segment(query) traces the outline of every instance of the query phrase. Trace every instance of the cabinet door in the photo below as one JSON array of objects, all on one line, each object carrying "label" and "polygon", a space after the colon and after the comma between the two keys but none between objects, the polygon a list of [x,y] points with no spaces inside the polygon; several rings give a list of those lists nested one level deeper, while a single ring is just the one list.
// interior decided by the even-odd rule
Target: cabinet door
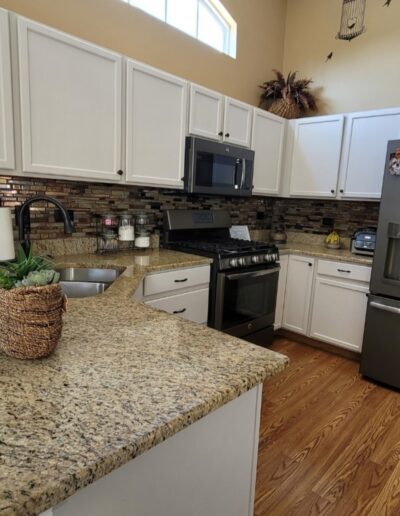
[{"label": "cabinet door", "polygon": [[379,199],[381,195],[388,141],[400,139],[400,109],[395,109],[351,114],[346,116],[345,131],[341,169],[340,194],[342,197]]},{"label": "cabinet door", "polygon": [[222,130],[223,120],[223,96],[218,93],[191,83],[190,88],[189,126],[189,133],[195,135],[215,140],[220,140],[223,134]]},{"label": "cabinet door", "polygon": [[76,38],[19,17],[18,25],[21,99],[23,171],[53,175],[102,180],[122,181],[118,172],[121,168],[121,118],[122,58],[116,54]]},{"label": "cabinet door", "polygon": [[314,262],[313,258],[298,256],[290,256],[289,261],[286,285],[283,319],[283,327],[289,330],[302,334],[307,334],[313,280]]},{"label": "cabinet door", "polygon": [[228,143],[234,144],[246,147],[250,147],[251,143],[251,133],[252,125],[253,107],[249,105],[231,98],[227,97],[225,98],[224,127],[223,140]]},{"label": "cabinet door", "polygon": [[284,304],[286,287],[288,267],[288,261],[289,257],[287,255],[280,257],[280,268],[279,275],[277,296],[276,303],[275,318],[274,329],[281,328],[282,324]]},{"label": "cabinet door", "polygon": [[328,197],[335,198],[337,186],[341,152],[344,117],[342,115],[334,116],[315,117],[297,120],[295,124],[295,132],[291,166],[290,195],[309,197]]},{"label": "cabinet door", "polygon": [[261,195],[278,195],[280,192],[280,188],[284,140],[286,123],[284,119],[278,117],[259,109],[255,108],[253,117],[252,147],[255,152],[254,169],[254,177],[253,182],[254,186],[253,193]]},{"label": "cabinet door", "polygon": [[318,276],[316,280],[311,326],[311,337],[357,352],[361,352],[367,305],[367,298],[368,288],[367,284],[359,284],[324,278]]},{"label": "cabinet door", "polygon": [[5,169],[15,169],[14,140],[13,111],[11,76],[10,37],[9,30],[9,23],[8,12],[0,8],[0,168]]},{"label": "cabinet door", "polygon": [[155,308],[168,312],[184,319],[203,324],[207,323],[208,312],[209,290],[208,288],[205,289],[197,290],[190,292],[182,293],[155,300],[146,301],[146,304]]},{"label": "cabinet door", "polygon": [[129,60],[127,64],[127,106],[126,175],[127,182],[160,186],[184,187],[182,181],[184,169],[185,133],[187,84],[184,80],[136,62]]}]

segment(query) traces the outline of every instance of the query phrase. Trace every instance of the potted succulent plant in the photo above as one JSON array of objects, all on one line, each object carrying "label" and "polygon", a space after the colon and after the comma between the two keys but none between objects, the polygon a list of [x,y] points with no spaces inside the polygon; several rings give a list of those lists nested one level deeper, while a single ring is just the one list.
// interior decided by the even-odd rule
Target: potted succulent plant
[{"label": "potted succulent plant", "polygon": [[288,119],[297,118],[311,110],[316,110],[316,98],[310,89],[311,79],[297,79],[297,72],[290,72],[286,78],[280,71],[273,69],[276,78],[269,81],[265,82],[260,86],[264,91],[261,95],[260,106],[275,114]]},{"label": "potted succulent plant", "polygon": [[22,247],[19,247],[15,261],[0,263],[0,349],[10,356],[23,359],[30,359],[43,357],[49,355],[55,348],[61,335],[62,325],[62,315],[65,303],[65,299],[59,284],[59,273],[54,270],[52,262],[44,257],[33,257],[31,251],[26,255]]}]

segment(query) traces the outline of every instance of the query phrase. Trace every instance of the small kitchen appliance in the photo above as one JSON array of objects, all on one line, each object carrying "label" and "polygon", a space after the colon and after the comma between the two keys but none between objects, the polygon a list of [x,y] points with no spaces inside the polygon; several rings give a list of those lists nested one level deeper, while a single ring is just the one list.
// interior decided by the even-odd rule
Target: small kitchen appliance
[{"label": "small kitchen appliance", "polygon": [[231,219],[229,213],[225,211],[169,210],[164,213],[164,246],[175,250],[209,257],[213,259],[211,268],[208,325],[212,327],[251,342],[266,346],[272,343],[279,272],[279,249],[273,244],[243,240],[230,237]]},{"label": "small kitchen appliance", "polygon": [[376,239],[377,229],[374,227],[367,227],[355,231],[352,237],[351,242],[351,251],[353,254],[357,254],[369,256],[373,256],[375,251],[376,243]]},{"label": "small kitchen appliance", "polygon": [[195,137],[186,137],[184,188],[187,193],[218,195],[241,196],[250,196],[253,188],[253,175],[254,151],[234,145],[226,144]]}]

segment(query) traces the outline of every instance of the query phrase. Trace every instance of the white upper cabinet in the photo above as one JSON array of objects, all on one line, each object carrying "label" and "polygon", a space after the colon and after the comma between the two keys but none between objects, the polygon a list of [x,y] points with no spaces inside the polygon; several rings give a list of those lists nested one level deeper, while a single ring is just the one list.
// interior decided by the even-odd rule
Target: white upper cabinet
[{"label": "white upper cabinet", "polygon": [[223,122],[224,98],[221,94],[191,83],[190,88],[189,126],[189,133],[203,137],[216,140],[220,140],[223,134],[222,126]]},{"label": "white upper cabinet", "polygon": [[194,135],[245,147],[250,147],[252,127],[253,107],[247,104],[200,86],[191,83],[190,88],[189,119],[189,133]]},{"label": "white upper cabinet", "polygon": [[296,120],[294,124],[294,138],[290,166],[290,195],[308,197],[322,197],[335,198],[337,187],[342,141],[344,119],[343,115],[314,117]]},{"label": "white upper cabinet", "polygon": [[249,105],[234,99],[227,97],[225,99],[224,123],[223,136],[223,141],[233,144],[246,147],[250,147],[251,143],[252,119],[253,113],[253,107]]},{"label": "white upper cabinet", "polygon": [[131,60],[127,62],[127,101],[126,176],[127,182],[160,186],[183,187],[186,117],[187,81]]},{"label": "white upper cabinet", "polygon": [[400,109],[394,109],[357,113],[346,115],[344,142],[341,166],[340,193],[341,197],[379,199],[381,195],[382,184],[387,150],[387,144],[389,140],[400,139]]},{"label": "white upper cabinet", "polygon": [[254,108],[253,120],[252,143],[252,148],[255,152],[253,185],[254,184],[253,194],[260,195],[278,195],[280,190],[283,154],[286,120],[260,109]]},{"label": "white upper cabinet", "polygon": [[7,10],[0,9],[0,169],[14,169],[15,165],[14,146],[13,109],[11,77],[10,37],[9,30],[9,19]]},{"label": "white upper cabinet", "polygon": [[23,172],[111,181],[121,181],[121,140],[122,118],[121,92],[122,88],[122,59],[119,55],[71,36],[20,17],[18,23],[22,133]]}]

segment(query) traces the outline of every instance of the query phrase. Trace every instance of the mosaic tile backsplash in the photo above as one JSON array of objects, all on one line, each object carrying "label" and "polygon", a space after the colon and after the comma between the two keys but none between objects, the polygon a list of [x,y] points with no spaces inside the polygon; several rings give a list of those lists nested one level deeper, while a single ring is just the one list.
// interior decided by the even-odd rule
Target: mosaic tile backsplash
[{"label": "mosaic tile backsplash", "polygon": [[[254,197],[248,198],[237,198],[217,196],[207,197],[184,194],[178,190],[171,190],[134,186],[76,182],[72,181],[22,178],[0,176],[0,200],[3,206],[14,208],[35,194],[45,194],[56,198],[62,202],[66,208],[74,212],[76,231],[70,238],[80,238],[94,235],[96,229],[95,214],[145,211],[152,214],[155,227],[161,229],[163,213],[165,209],[224,209],[230,212],[234,224],[246,224],[252,229],[268,229],[282,222],[288,231],[304,232],[316,234],[327,234],[332,228],[323,224],[323,218],[334,218],[334,228],[344,237],[350,237],[355,229],[368,225],[377,225],[379,203],[367,202],[332,201]],[[36,204],[31,207],[31,240],[65,238],[63,224],[55,222],[53,205]]]}]

